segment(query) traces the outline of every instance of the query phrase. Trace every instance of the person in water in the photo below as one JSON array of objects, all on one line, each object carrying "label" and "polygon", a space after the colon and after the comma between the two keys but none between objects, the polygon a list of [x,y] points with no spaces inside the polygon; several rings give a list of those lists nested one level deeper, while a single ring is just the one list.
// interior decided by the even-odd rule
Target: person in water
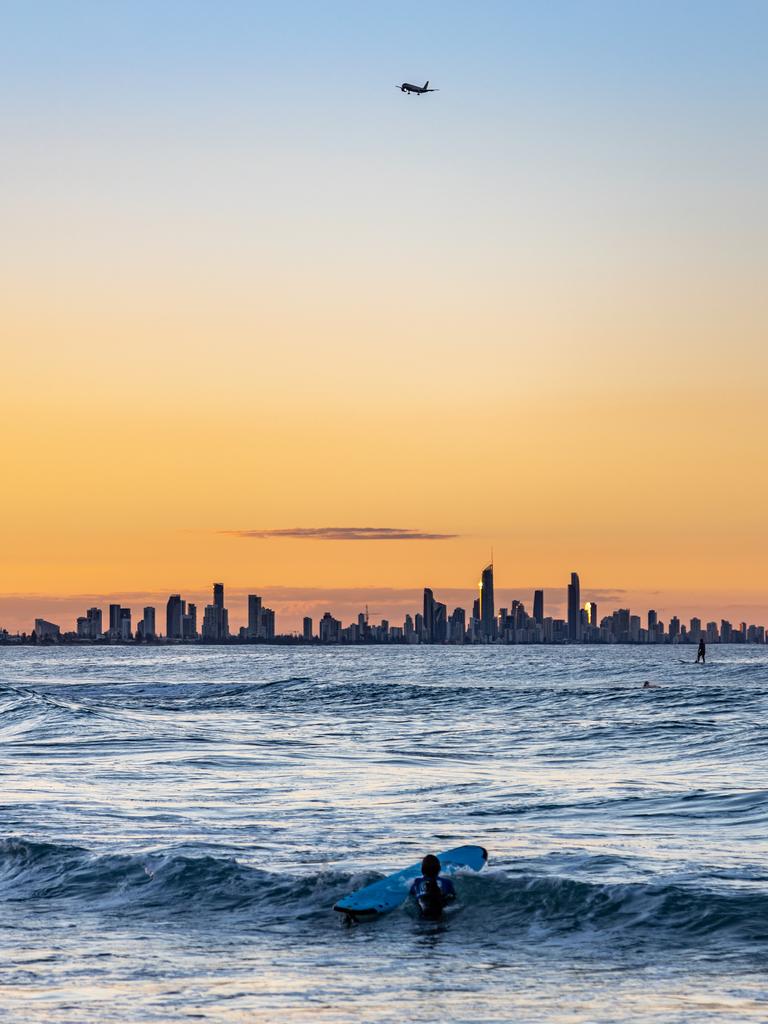
[{"label": "person in water", "polygon": [[696,663],[700,663],[705,664],[706,658],[706,645],[704,639],[700,639],[698,647],[698,651],[696,659]]},{"label": "person in water", "polygon": [[456,898],[456,893],[452,882],[448,879],[440,877],[441,865],[437,856],[428,853],[423,859],[421,866],[422,876],[416,879],[410,888],[410,895],[415,898],[424,917],[432,919],[439,919],[445,906]]}]

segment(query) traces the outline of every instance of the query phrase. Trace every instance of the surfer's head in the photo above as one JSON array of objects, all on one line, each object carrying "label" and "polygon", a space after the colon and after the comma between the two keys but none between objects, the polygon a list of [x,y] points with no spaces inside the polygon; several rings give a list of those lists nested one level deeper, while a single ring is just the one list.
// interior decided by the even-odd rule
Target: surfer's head
[{"label": "surfer's head", "polygon": [[434,878],[438,876],[441,869],[439,858],[432,854],[428,854],[423,858],[421,866],[422,874],[424,878]]}]

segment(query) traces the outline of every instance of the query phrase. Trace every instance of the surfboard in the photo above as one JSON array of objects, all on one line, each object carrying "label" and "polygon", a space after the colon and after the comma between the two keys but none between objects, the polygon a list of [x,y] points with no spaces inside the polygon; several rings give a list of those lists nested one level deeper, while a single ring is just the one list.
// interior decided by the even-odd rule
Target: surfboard
[{"label": "surfboard", "polygon": [[[393,910],[403,903],[415,878],[419,877],[421,873],[420,863],[416,863],[383,879],[368,885],[342,898],[335,904],[333,909],[354,919],[370,919]],[[467,845],[446,851],[438,855],[441,863],[442,874],[451,875],[461,869],[479,871],[486,865],[488,854],[484,847]]]}]

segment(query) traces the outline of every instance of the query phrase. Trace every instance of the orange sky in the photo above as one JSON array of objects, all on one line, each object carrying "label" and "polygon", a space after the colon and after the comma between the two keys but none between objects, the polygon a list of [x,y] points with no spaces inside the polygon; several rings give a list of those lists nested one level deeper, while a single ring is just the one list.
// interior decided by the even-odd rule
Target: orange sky
[{"label": "orange sky", "polygon": [[[619,588],[641,600],[651,591],[676,592],[693,608],[727,600],[762,609],[768,562],[763,536],[768,500],[764,454],[766,431],[765,151],[753,136],[754,99],[721,118],[732,89],[755,84],[716,78],[696,93],[696,67],[680,67],[686,110],[643,93],[641,78],[659,55],[640,50],[612,94],[586,78],[559,94],[513,93],[501,52],[488,58],[500,85],[480,111],[461,88],[461,63],[443,65],[448,88],[412,105],[374,79],[345,104],[312,95],[247,92],[215,75],[216,62],[240,61],[226,24],[205,65],[189,61],[186,85],[209,99],[198,111],[185,106],[182,88],[151,103],[155,67],[140,65],[129,85],[117,80],[130,51],[76,73],[64,64],[45,104],[10,121],[2,331],[0,625],[29,627],[28,596],[200,591],[216,578],[233,588],[470,587],[493,545],[499,586],[558,586],[577,568],[586,587]],[[457,535],[452,540],[348,541],[238,538],[226,531],[377,525]],[[541,70],[531,57],[520,73],[532,83]],[[358,43],[374,47],[375,32],[360,25]],[[168,36],[157,58],[180,59]],[[626,102],[620,111],[610,99],[619,88]]]}]

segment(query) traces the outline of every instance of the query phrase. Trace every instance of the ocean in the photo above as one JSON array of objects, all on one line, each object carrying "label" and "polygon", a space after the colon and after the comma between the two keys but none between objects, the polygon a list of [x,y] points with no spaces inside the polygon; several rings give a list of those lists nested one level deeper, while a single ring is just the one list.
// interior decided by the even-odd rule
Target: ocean
[{"label": "ocean", "polygon": [[[768,1008],[768,648],[710,647],[711,664],[696,667],[689,647],[316,648],[232,647],[0,648],[0,1020],[15,1022],[315,1021],[322,1022],[508,1022],[539,1024],[766,1022]],[[340,896],[432,853],[467,843],[484,845],[490,854],[486,871],[457,878],[458,904],[441,922],[421,921],[408,906],[374,922],[346,928],[331,907]]]}]

